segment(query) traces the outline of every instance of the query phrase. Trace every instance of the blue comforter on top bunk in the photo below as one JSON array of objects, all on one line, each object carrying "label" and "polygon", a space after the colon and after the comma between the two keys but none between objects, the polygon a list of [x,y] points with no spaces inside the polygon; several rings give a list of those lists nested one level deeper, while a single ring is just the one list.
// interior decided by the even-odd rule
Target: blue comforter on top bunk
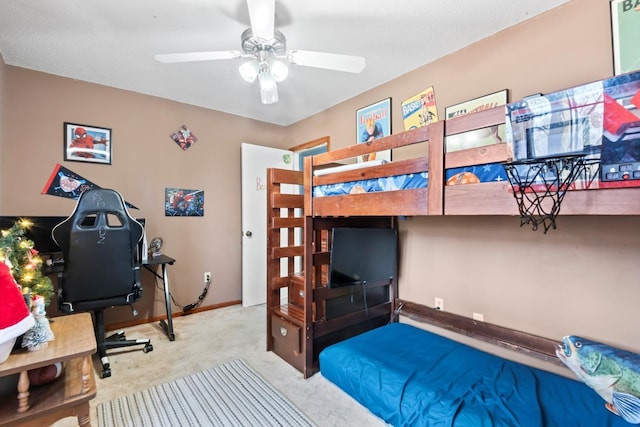
[{"label": "blue comforter on top bunk", "polygon": [[428,184],[428,173],[420,173],[390,176],[364,180],[321,185],[313,187],[313,197],[331,196],[373,192],[403,190],[409,189],[426,188]]},{"label": "blue comforter on top bunk", "polygon": [[481,427],[487,426],[540,427],[630,427],[627,422],[605,409],[603,399],[581,382],[501,358],[408,324],[394,323],[373,330],[325,348],[319,356],[321,374],[346,392],[376,415],[394,426],[428,426]]}]

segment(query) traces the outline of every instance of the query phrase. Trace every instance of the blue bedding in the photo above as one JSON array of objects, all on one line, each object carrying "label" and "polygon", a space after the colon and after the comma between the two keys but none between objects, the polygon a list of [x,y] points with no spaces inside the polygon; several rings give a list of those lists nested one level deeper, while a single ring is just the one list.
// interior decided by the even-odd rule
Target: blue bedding
[{"label": "blue bedding", "polygon": [[322,375],[388,423],[395,426],[434,426],[477,427],[492,426],[555,427],[629,427],[629,423],[605,409],[603,400],[591,389],[581,382],[501,358],[407,324],[394,323],[373,330],[325,348],[318,356]]},{"label": "blue bedding", "polygon": [[490,163],[446,169],[445,174],[445,179],[446,185],[453,185],[468,184],[488,182],[494,182],[507,181],[508,179],[506,172],[501,163]]},{"label": "blue bedding", "polygon": [[313,196],[316,197],[340,195],[382,191],[389,191],[422,188],[426,188],[428,184],[428,173],[423,173],[408,174],[357,181],[332,184],[321,185],[313,187]]}]

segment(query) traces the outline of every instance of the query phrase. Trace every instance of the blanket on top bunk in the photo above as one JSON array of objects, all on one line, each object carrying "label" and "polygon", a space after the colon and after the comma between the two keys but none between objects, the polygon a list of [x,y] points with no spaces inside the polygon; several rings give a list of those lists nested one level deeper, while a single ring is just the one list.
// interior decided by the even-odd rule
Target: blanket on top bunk
[{"label": "blanket on top bunk", "polygon": [[420,173],[400,175],[363,180],[321,185],[313,187],[313,196],[316,197],[355,194],[371,192],[404,190],[409,189],[426,188],[428,184],[428,173]]},{"label": "blanket on top bunk", "polygon": [[471,427],[496,426],[551,427],[555,426],[614,427],[630,426],[627,422],[605,409],[599,396],[591,389],[581,382],[501,358],[408,324],[394,323],[373,330],[325,348],[319,355],[320,370],[323,376],[335,384],[379,417],[395,426],[438,426]]},{"label": "blanket on top bunk", "polygon": [[[428,172],[418,173],[405,174],[353,181],[335,183],[314,186],[312,191],[313,197],[333,196],[374,192],[404,190],[411,189],[426,188],[428,184]],[[316,170],[313,172],[314,176],[319,176],[371,167],[389,163],[389,161],[378,159],[369,161],[343,165]]]}]

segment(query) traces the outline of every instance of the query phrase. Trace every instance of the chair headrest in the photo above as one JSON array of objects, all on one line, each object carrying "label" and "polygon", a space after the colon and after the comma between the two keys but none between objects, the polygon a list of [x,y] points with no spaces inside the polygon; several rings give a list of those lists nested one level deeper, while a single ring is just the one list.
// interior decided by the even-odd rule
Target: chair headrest
[{"label": "chair headrest", "polygon": [[84,222],[86,217],[91,216],[96,216],[96,221],[92,228],[107,226],[107,216],[116,215],[122,223],[121,227],[129,230],[131,234],[131,238],[134,244],[138,242],[142,239],[143,231],[142,225],[129,215],[125,202],[121,195],[117,191],[110,189],[91,189],[85,191],[81,194],[73,211],[69,217],[64,221],[56,226],[52,231],[53,240],[64,250],[68,246],[69,242],[68,234],[74,229],[86,229],[90,228]]},{"label": "chair headrest", "polygon": [[122,197],[117,191],[110,189],[91,189],[82,193],[77,204],[76,211],[82,212],[93,211],[99,212],[104,211],[127,212],[126,206]]}]

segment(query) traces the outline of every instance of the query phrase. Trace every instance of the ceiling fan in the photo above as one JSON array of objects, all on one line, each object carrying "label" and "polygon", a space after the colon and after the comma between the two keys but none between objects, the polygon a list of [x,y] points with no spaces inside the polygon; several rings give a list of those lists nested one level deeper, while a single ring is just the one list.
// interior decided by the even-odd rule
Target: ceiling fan
[{"label": "ceiling fan", "polygon": [[251,59],[240,65],[239,72],[243,79],[250,83],[258,79],[262,104],[271,104],[278,101],[277,83],[282,81],[287,77],[288,69],[285,62],[296,65],[320,68],[344,72],[357,73],[361,72],[365,66],[365,61],[363,57],[295,49],[287,50],[285,37],[282,33],[274,28],[275,16],[275,0],[247,0],[251,27],[243,32],[241,36],[241,44],[242,50],[193,52],[160,54],[155,55],[156,60],[163,63],[173,63],[247,58]]}]

